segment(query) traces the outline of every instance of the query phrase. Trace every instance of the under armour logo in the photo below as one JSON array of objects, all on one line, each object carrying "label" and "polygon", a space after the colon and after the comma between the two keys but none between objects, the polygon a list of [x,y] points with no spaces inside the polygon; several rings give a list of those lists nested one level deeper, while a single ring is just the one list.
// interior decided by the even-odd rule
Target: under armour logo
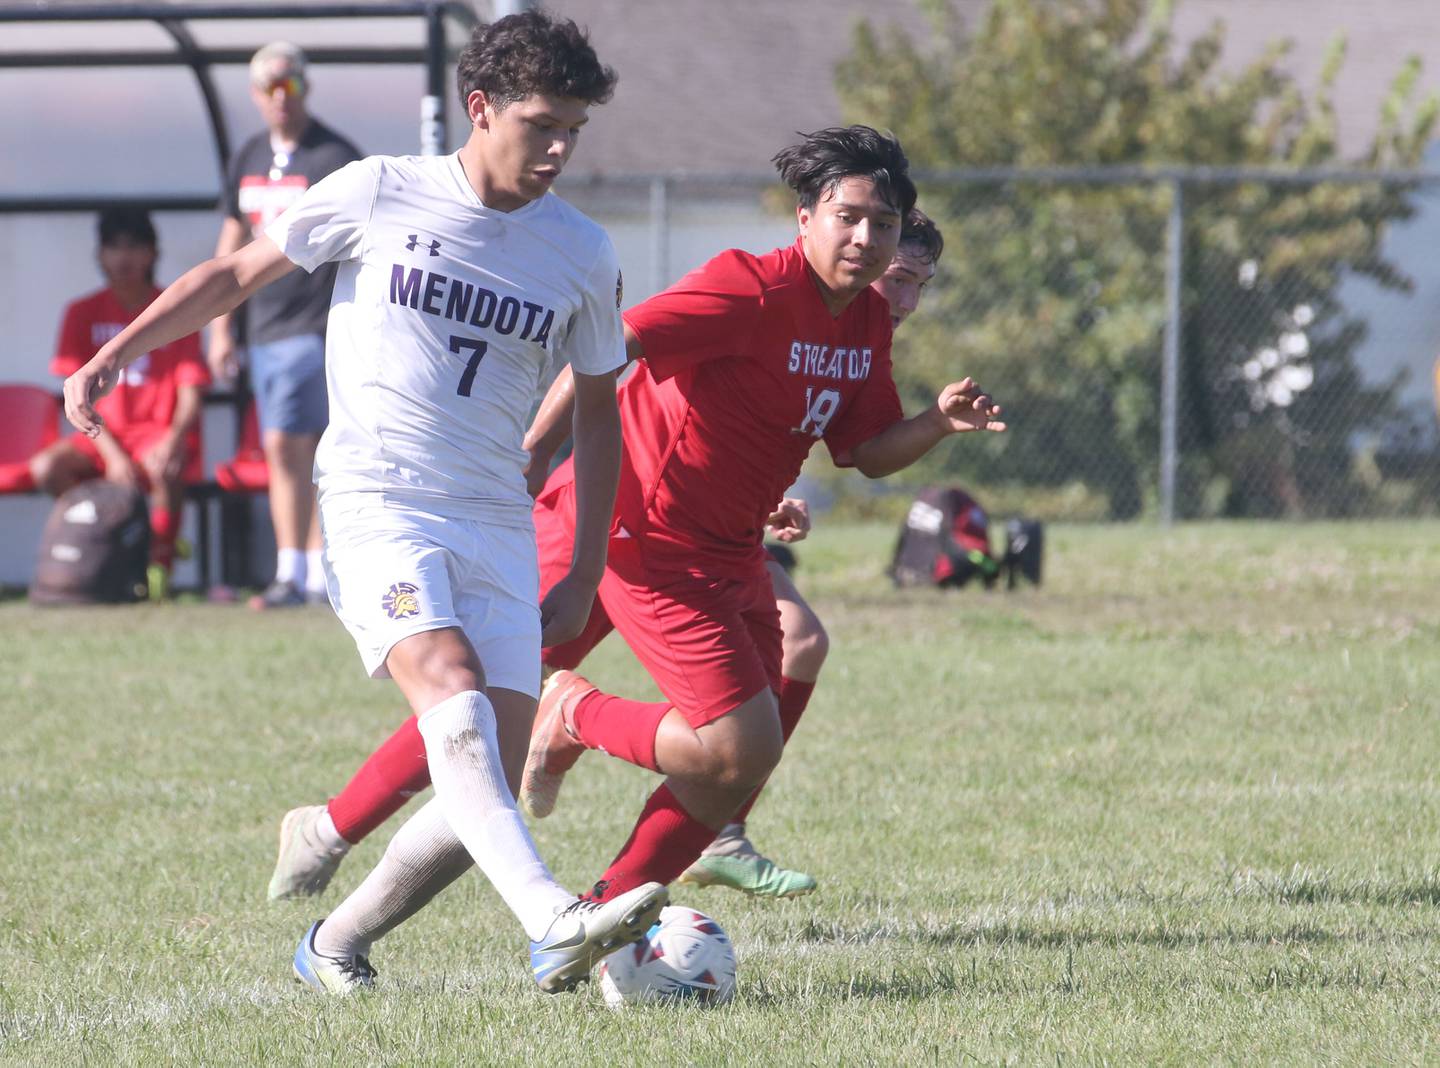
[{"label": "under armour logo", "polygon": [[421,242],[419,236],[415,234],[410,234],[406,247],[408,251],[415,251],[419,247],[423,247],[427,249],[431,257],[438,257],[441,246],[439,240],[434,240],[427,242]]}]

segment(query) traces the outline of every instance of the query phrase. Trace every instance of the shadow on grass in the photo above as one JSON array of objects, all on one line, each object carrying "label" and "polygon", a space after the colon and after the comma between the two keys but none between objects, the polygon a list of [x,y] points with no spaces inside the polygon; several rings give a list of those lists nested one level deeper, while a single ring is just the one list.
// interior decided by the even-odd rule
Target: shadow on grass
[{"label": "shadow on grass", "polygon": [[[746,973],[739,1000],[748,1007],[771,1007],[792,1013],[803,1001],[818,1004],[852,1001],[913,1002],[958,996],[1006,997],[1038,993],[1091,996],[1112,986],[1115,977],[1094,971],[1095,957],[1086,957],[1081,971],[1076,969],[1076,947],[1071,944],[1062,958],[1058,956],[1031,966],[1017,966],[1012,962],[981,961],[975,958],[964,964],[920,963],[907,971],[895,968],[882,972],[852,971],[845,975],[788,982]],[[1416,974],[1406,974],[1381,964],[1331,964],[1305,959],[1249,967],[1217,969],[1208,964],[1189,976],[1171,976],[1172,985],[1204,985],[1232,993],[1276,993],[1296,990],[1383,991],[1421,986],[1433,989],[1434,981]]]},{"label": "shadow on grass", "polygon": [[1087,946],[1113,947],[1146,946],[1161,948],[1188,948],[1208,946],[1273,945],[1312,945],[1341,942],[1361,942],[1370,940],[1370,933],[1358,931],[1339,933],[1312,924],[1294,924],[1279,928],[1263,925],[1221,925],[1211,928],[1158,924],[1137,928],[1107,929],[1091,925],[1045,926],[1022,923],[955,924],[930,927],[879,924],[854,927],[811,920],[798,934],[799,941],[815,944],[862,945],[891,941],[939,947],[996,948],[1011,946],[1048,949]]},{"label": "shadow on grass", "polygon": [[808,999],[818,1003],[841,1001],[917,1001],[978,990],[984,985],[973,960],[968,970],[958,970],[947,965],[923,967],[916,971],[904,972],[893,970],[884,975],[861,972],[837,979],[807,980],[799,984],[773,981],[746,973],[740,999],[746,1007],[771,1007],[793,1013],[798,999]]},{"label": "shadow on grass", "polygon": [[1382,906],[1440,905],[1440,872],[1429,871],[1412,881],[1400,881],[1375,878],[1342,878],[1322,870],[1317,871],[1297,866],[1288,873],[1277,875],[1237,871],[1230,873],[1228,891],[1235,898],[1266,900],[1284,904],[1364,904]]}]

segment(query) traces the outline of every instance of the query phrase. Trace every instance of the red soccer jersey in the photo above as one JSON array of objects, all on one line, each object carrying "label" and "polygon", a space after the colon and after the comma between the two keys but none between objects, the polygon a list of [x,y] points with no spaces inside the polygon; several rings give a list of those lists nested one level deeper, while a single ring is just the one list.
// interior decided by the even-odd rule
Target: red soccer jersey
[{"label": "red soccer jersey", "polygon": [[761,569],[764,521],[796,478],[815,441],[823,439],[838,463],[856,446],[899,420],[903,413],[892,375],[890,311],[885,299],[867,287],[837,319],[828,312],[798,242],[760,257],[736,250],[728,250],[623,316],[643,344],[645,359],[618,391],[625,445],[616,518],[629,536],[640,539],[649,565],[721,577],[745,577]]},{"label": "red soccer jersey", "polygon": [[[201,355],[198,334],[191,334],[140,357],[124,369],[114,390],[99,401],[95,408],[116,438],[144,437],[150,432],[170,426],[173,421],[178,387],[190,385],[204,387],[210,383],[210,375]],[[137,316],[139,310],[127,311],[107,288],[72,302],[65,311],[57,347],[50,366],[51,373],[64,378],[77,370]],[[157,287],[151,295],[150,301],[161,292]]]}]

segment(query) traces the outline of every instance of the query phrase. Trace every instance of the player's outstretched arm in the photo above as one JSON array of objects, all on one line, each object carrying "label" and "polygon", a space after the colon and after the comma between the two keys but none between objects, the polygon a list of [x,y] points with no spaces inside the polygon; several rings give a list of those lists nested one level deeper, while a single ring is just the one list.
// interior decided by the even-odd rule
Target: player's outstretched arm
[{"label": "player's outstretched arm", "polygon": [[884,477],[908,466],[923,456],[940,441],[952,434],[977,430],[1004,431],[1007,425],[999,419],[1001,408],[969,377],[948,385],[941,391],[934,406],[909,419],[901,420],[851,450],[851,457],[857,469],[870,478]]},{"label": "player's outstretched arm", "polygon": [[552,646],[577,636],[586,622],[605,566],[607,546],[621,457],[621,434],[615,387],[616,371],[598,375],[573,375],[575,460],[576,526],[571,568],[567,575],[550,590],[541,607],[543,645]]},{"label": "player's outstretched arm", "polygon": [[143,354],[198,330],[217,315],[233,310],[256,290],[289,272],[295,266],[269,238],[264,236],[228,256],[206,261],[178,278],[117,336],[101,348],[91,360],[64,381],[65,415],[77,429],[94,438],[102,424],[92,405],[113,389],[121,370]]}]

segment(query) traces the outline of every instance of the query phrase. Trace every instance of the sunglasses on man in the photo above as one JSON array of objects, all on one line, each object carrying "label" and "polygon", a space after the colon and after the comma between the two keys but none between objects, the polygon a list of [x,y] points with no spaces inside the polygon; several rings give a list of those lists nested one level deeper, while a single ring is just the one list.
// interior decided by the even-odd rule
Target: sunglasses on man
[{"label": "sunglasses on man", "polygon": [[275,77],[257,86],[267,96],[279,91],[293,97],[300,97],[305,94],[307,85],[304,78],[296,74]]}]

